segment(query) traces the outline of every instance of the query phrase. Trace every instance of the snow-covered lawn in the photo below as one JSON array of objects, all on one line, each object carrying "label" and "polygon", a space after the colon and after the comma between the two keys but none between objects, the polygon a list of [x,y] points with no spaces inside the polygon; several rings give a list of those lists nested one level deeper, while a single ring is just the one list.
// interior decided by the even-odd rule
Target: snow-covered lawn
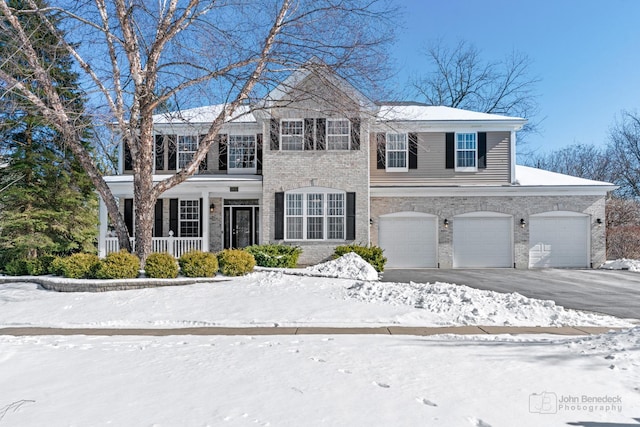
[{"label": "snow-covered lawn", "polygon": [[[377,282],[375,271],[359,257],[346,256],[337,260],[297,272],[316,276],[287,275],[285,271],[259,271],[243,277],[192,285],[97,293],[59,293],[42,290],[37,284],[21,283],[0,285],[0,326],[117,327],[132,327],[245,326],[369,326],[394,325],[421,326],[473,325],[556,326],[633,326],[627,321],[609,316],[564,309],[553,302],[531,299],[516,293],[507,294],[442,283],[426,284]],[[318,275],[345,277],[350,279],[337,279]]]},{"label": "snow-covered lawn", "polygon": [[[640,410],[640,327],[599,336],[563,338],[542,335],[510,336],[439,336],[429,337],[376,335],[215,337],[199,336],[139,337],[40,336],[30,337],[0,336],[0,426],[78,426],[93,425],[198,426],[456,426],[486,427],[594,425],[632,425]],[[296,273],[352,277],[344,279],[286,274],[281,271],[262,271],[240,278],[193,285],[98,293],[61,293],[46,291],[31,283],[0,284],[0,326],[101,327],[267,326],[486,325],[574,325],[633,326],[622,319],[564,309],[550,302],[449,284],[385,283],[369,280],[375,277],[356,260],[342,261]]]},{"label": "snow-covered lawn", "polygon": [[[0,426],[321,426],[380,426],[527,427],[579,425],[636,425],[632,419],[640,415],[640,327],[631,331],[585,338],[482,336],[451,336],[429,337],[383,336],[161,337],[0,337]],[[561,403],[576,400],[581,403]]]}]

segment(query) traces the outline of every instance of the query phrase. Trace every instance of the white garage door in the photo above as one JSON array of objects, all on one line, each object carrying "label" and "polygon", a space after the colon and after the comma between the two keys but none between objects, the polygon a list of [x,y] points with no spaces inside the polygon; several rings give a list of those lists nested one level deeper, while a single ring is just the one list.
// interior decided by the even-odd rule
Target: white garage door
[{"label": "white garage door", "polygon": [[430,268],[437,267],[437,228],[436,217],[431,215],[407,212],[387,215],[379,217],[379,245],[384,251],[384,255],[387,259],[386,267],[393,268]]},{"label": "white garage door", "polygon": [[529,268],[550,267],[567,267],[580,268],[589,266],[589,216],[568,212],[555,212],[530,216],[529,223],[530,232],[529,246]]},{"label": "white garage door", "polygon": [[478,212],[454,217],[453,226],[453,268],[513,267],[512,233],[512,217],[504,214],[485,213]]}]

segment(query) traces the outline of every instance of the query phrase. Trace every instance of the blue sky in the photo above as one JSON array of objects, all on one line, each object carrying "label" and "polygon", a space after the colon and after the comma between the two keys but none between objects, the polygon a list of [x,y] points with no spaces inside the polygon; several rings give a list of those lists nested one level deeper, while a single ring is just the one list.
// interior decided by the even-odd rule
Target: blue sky
[{"label": "blue sky", "polygon": [[461,40],[472,42],[488,60],[501,60],[514,49],[527,54],[532,61],[531,74],[541,79],[537,86],[540,109],[539,117],[542,121],[540,134],[528,136],[527,148],[545,152],[558,149],[574,143],[604,145],[610,128],[621,109],[640,111],[640,0],[540,0],[536,1],[500,0],[398,0],[405,12],[403,28],[398,30],[394,56],[397,71],[396,85],[406,88],[408,77],[428,68],[429,62],[420,52],[429,41],[440,39],[452,47]]}]

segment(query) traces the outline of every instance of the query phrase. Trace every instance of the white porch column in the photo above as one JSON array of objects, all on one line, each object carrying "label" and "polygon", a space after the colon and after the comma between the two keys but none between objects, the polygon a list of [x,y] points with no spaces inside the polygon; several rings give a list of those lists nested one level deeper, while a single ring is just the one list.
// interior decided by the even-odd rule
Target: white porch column
[{"label": "white porch column", "polygon": [[209,252],[210,216],[210,212],[209,207],[210,203],[209,198],[209,191],[203,191],[201,196],[203,205],[202,208],[203,215],[202,224],[202,252]]},{"label": "white porch column", "polygon": [[98,238],[98,254],[100,258],[106,257],[106,241],[108,226],[108,214],[106,205],[101,197],[99,195],[99,220],[98,229],[99,233]]}]

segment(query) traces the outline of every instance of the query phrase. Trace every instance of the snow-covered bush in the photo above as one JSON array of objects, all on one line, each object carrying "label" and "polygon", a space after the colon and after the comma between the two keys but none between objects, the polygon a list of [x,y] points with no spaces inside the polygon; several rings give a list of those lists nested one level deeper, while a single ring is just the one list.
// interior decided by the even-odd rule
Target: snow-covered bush
[{"label": "snow-covered bush", "polygon": [[383,272],[387,260],[383,255],[383,251],[380,247],[374,246],[364,246],[353,244],[351,245],[345,245],[336,247],[334,253],[333,258],[336,259],[350,252],[353,252],[357,254],[363,259],[374,267],[377,272]]},{"label": "snow-covered bush", "polygon": [[119,279],[134,278],[138,277],[140,262],[139,258],[135,255],[130,253],[125,250],[120,250],[122,251],[109,253],[105,258],[101,260],[95,271],[95,278],[102,279]]},{"label": "snow-covered bush", "polygon": [[302,251],[300,247],[296,246],[276,244],[252,245],[244,249],[246,251],[253,255],[256,265],[263,267],[282,268],[295,268],[299,257]]}]

